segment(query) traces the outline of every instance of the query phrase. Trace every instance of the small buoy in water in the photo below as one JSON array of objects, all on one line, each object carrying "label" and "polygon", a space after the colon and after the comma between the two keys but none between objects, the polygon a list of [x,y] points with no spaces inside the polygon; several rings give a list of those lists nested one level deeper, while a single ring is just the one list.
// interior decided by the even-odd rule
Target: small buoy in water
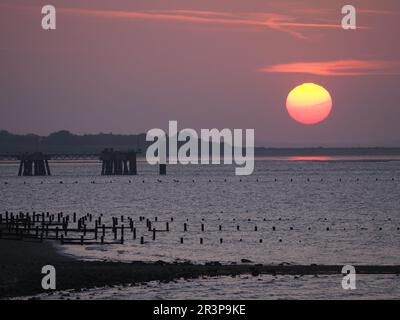
[{"label": "small buoy in water", "polygon": [[327,226],[326,231],[329,231],[331,229],[328,227]]},{"label": "small buoy in water", "polygon": [[293,227],[290,227],[290,230],[293,230]]},{"label": "small buoy in water", "polygon": [[63,184],[63,181],[58,182],[61,184]]},{"label": "small buoy in water", "polygon": [[282,242],[282,239],[279,239],[279,242]]},{"label": "small buoy in water", "polygon": [[259,243],[262,243],[264,241],[261,239],[259,239]]}]

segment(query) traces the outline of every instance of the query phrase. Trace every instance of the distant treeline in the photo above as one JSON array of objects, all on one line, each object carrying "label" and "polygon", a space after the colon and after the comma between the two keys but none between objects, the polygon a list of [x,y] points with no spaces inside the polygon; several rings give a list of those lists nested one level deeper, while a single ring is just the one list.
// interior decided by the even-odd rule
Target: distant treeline
[{"label": "distant treeline", "polygon": [[31,152],[40,151],[46,153],[98,153],[107,148],[113,148],[117,150],[125,151],[133,149],[143,149],[150,143],[145,141],[146,134],[130,135],[120,135],[100,133],[101,134],[91,134],[77,135],[64,130],[53,133],[47,136],[41,136],[33,134],[22,135],[14,134],[4,130],[0,132],[0,153],[4,154],[26,152]]},{"label": "distant treeline", "polygon": [[[119,151],[138,150],[145,151],[152,142],[146,142],[146,134],[128,135],[123,135],[107,133],[77,135],[64,130],[53,133],[47,136],[41,136],[33,134],[22,135],[9,133],[8,131],[0,130],[0,154],[16,154],[26,152],[34,152],[38,151],[46,153],[79,153],[83,154],[92,153],[99,153],[106,148],[112,148]],[[400,148],[380,148],[378,147],[370,148],[274,148],[256,147],[255,154],[259,156],[331,156],[335,155],[339,156],[344,155],[400,155]]]}]

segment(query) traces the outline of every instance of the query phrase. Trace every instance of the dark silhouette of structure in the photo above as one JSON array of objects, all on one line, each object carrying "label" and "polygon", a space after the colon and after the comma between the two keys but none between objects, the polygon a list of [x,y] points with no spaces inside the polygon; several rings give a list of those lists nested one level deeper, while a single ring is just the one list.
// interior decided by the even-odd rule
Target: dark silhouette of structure
[{"label": "dark silhouette of structure", "polygon": [[131,151],[125,152],[115,151],[112,149],[105,149],[100,156],[100,160],[102,161],[102,166],[101,175],[137,175],[137,151]]},{"label": "dark silhouette of structure", "polygon": [[50,169],[48,161],[51,157],[40,152],[37,152],[32,154],[27,154],[27,153],[17,157],[20,162],[19,170],[18,172],[18,176],[42,176],[51,175]]},{"label": "dark silhouette of structure", "polygon": [[[101,175],[137,175],[137,155],[140,151],[133,150],[125,152],[123,151],[116,151],[111,148],[108,148],[103,150],[100,154],[45,154],[41,152],[30,153],[26,153],[19,155],[14,155],[10,154],[6,155],[0,155],[0,160],[19,160],[20,164],[18,174],[20,176],[50,176],[51,174],[49,163],[48,160],[94,160],[99,159],[102,163]],[[160,164],[159,171],[159,175],[166,175],[166,164]]]},{"label": "dark silhouette of structure", "polygon": [[160,164],[159,169],[159,174],[162,175],[166,175],[166,164]]}]

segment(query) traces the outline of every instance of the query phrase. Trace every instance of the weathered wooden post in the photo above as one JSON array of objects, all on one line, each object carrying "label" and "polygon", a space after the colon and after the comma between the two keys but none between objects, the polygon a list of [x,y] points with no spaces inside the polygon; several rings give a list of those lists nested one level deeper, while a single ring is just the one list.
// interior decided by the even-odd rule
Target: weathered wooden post
[{"label": "weathered wooden post", "polygon": [[131,151],[127,153],[127,157],[129,169],[129,174],[132,175],[137,175],[137,160],[136,151]]},{"label": "weathered wooden post", "polygon": [[159,174],[162,175],[166,175],[166,164],[160,164],[159,167]]}]

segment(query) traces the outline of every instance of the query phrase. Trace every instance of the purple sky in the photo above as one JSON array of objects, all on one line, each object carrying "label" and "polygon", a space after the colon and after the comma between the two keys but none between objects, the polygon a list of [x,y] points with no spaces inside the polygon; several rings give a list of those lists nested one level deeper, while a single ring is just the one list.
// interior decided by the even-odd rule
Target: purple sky
[{"label": "purple sky", "polygon": [[[353,0],[348,2],[358,8],[358,31],[346,31],[340,28],[342,1],[301,0],[297,1],[233,0],[182,0],[178,1],[86,0],[66,1],[2,0],[0,6],[0,128],[16,133],[33,133],[44,134],[63,129],[78,133],[96,133],[100,132],[129,133],[145,132],[153,127],[166,128],[169,120],[178,120],[179,128],[255,128],[257,145],[275,146],[400,146],[400,75],[400,46],[398,35],[400,28],[400,1]],[[285,107],[286,95],[296,86],[305,82],[315,82],[330,91],[334,104],[332,114],[322,124],[303,126],[290,118]],[[52,3],[57,9],[57,31],[41,30],[41,6]]]}]

